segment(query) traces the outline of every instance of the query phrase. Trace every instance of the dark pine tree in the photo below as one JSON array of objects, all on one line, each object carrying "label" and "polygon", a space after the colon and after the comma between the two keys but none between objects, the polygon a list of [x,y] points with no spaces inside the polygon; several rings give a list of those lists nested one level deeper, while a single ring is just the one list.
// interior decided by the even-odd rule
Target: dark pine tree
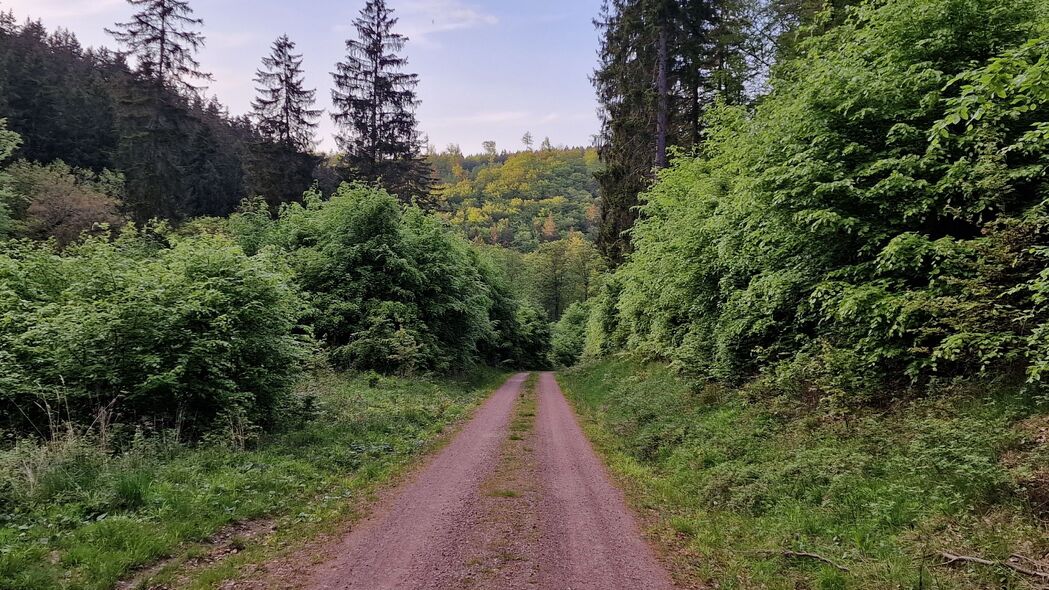
[{"label": "dark pine tree", "polygon": [[344,153],[345,162],[355,178],[378,184],[405,200],[427,200],[433,181],[430,169],[421,156],[421,143],[417,130],[415,111],[418,104],[415,93],[418,75],[402,72],[408,61],[399,54],[408,39],[392,30],[398,22],[384,0],[369,0],[354,23],[359,38],[346,41],[347,56],[345,61],[336,65],[332,95],[335,110],[332,117],[341,130],[336,140]]},{"label": "dark pine tree", "polygon": [[10,13],[0,13],[0,114],[7,119],[11,130],[20,134],[22,141],[16,157],[42,162],[49,162],[60,159],[73,166],[97,170],[114,167],[112,158],[117,142],[114,120],[114,110],[105,75],[98,66],[98,52],[85,51],[72,33],[62,30],[50,33],[37,21],[28,21],[19,27]]},{"label": "dark pine tree", "polygon": [[200,70],[200,63],[193,57],[204,45],[205,37],[194,29],[203,25],[202,19],[192,17],[193,11],[187,0],[127,0],[129,4],[138,9],[130,21],[116,24],[116,29],[106,29],[124,49],[126,54],[137,59],[138,70],[144,77],[175,90],[196,92],[201,88],[193,84],[193,80],[211,80],[211,75]]},{"label": "dark pine tree", "polygon": [[641,2],[636,0],[604,0],[600,16],[594,23],[602,33],[598,68],[592,77],[601,107],[602,131],[600,138],[600,153],[605,166],[598,176],[601,219],[597,243],[607,259],[614,264],[621,262],[630,248],[624,233],[635,223],[637,196],[647,185],[653,165],[653,155],[656,151],[655,130],[656,117],[657,39],[652,38],[653,28]]},{"label": "dark pine tree", "polygon": [[195,55],[204,45],[204,36],[196,30],[202,23],[185,0],[127,0],[137,10],[130,20],[108,30],[122,47],[121,56],[135,63],[135,75],[124,78],[117,90],[120,104],[118,126],[122,134],[116,160],[127,179],[127,205],[139,222],[154,217],[179,219],[200,215],[220,215],[231,211],[244,193],[244,167],[240,140],[223,109],[201,97],[202,87],[196,83],[212,79],[210,74],[202,72]]},{"label": "dark pine tree", "polygon": [[694,149],[702,140],[701,122],[704,111],[719,97],[733,104],[744,100],[743,86],[745,57],[739,41],[747,24],[737,17],[742,4],[737,0],[604,0],[596,25],[602,34],[598,67],[592,78],[601,108],[603,126],[600,141],[601,154],[605,167],[598,175],[602,219],[597,242],[608,261],[616,265],[631,251],[627,232],[634,224],[639,195],[653,179],[653,171],[666,165],[669,146]]},{"label": "dark pine tree", "polygon": [[273,43],[271,54],[264,58],[254,80],[257,84],[257,97],[253,102],[254,117],[260,140],[252,144],[249,162],[251,194],[261,195],[272,205],[299,199],[313,182],[313,173],[320,159],[311,152],[315,146],[315,131],[321,111],[313,108],[317,91],[305,88],[301,54],[294,53],[295,45],[285,34]]},{"label": "dark pine tree", "polygon": [[256,72],[255,82],[259,85],[256,89],[259,94],[252,104],[260,132],[269,140],[292,147],[302,152],[310,152],[315,145],[314,134],[322,111],[312,108],[316,101],[316,89],[305,89],[301,54],[294,54],[295,45],[285,34],[273,43],[270,56],[262,58],[263,67]]}]

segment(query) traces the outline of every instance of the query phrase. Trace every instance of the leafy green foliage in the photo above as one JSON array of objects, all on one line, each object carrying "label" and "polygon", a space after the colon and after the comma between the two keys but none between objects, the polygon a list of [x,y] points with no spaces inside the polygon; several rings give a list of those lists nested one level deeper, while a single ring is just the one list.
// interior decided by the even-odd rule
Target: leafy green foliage
[{"label": "leafy green foliage", "polygon": [[[257,205],[232,218],[230,223],[249,252],[269,244],[286,255],[311,310],[306,319],[320,339],[330,346],[332,360],[340,367],[395,373],[448,372],[465,370],[485,355],[511,354],[497,362],[520,362],[505,341],[516,336],[516,303],[497,284],[493,268],[484,265],[476,252],[438,221],[413,207],[405,209],[385,191],[345,184],[327,201],[314,192],[307,195],[304,203],[284,206],[278,219],[272,222]],[[545,345],[537,340],[527,340],[542,349],[531,354],[545,355]],[[502,324],[493,321],[497,315],[503,318]]]},{"label": "leafy green foliage", "polygon": [[[14,195],[10,189],[10,178],[6,173],[0,172],[0,240],[4,239],[12,230],[13,223],[11,210],[14,199]],[[6,119],[0,119],[0,162],[6,161],[17,148],[21,140],[19,134],[8,130]]]},{"label": "leafy green foliage", "polygon": [[605,343],[621,339],[630,348],[670,358],[695,375],[738,382],[775,363],[815,363],[834,379],[819,381],[822,396],[868,395],[886,382],[924,382],[937,377],[989,374],[1017,365],[1032,366],[1031,379],[1038,379],[1046,312],[1034,294],[1041,288],[1046,230],[1044,116],[1046,105],[1043,1],[891,0],[854,7],[841,25],[800,42],[797,57],[780,64],[771,83],[773,90],[753,111],[723,106],[708,115],[708,139],[701,157],[679,157],[645,197],[642,218],[633,233],[636,253],[615,277],[622,292],[609,291],[595,336]]},{"label": "leafy green foliage", "polygon": [[550,364],[548,357],[551,340],[551,331],[548,318],[541,310],[525,302],[517,309],[514,330],[510,339],[514,353],[512,358],[517,359],[518,366],[526,368],[540,370],[549,368]]},{"label": "leafy green foliage", "polygon": [[595,149],[547,149],[492,156],[489,160],[482,156],[464,156],[455,145],[444,152],[430,156],[431,163],[438,173],[442,183],[434,193],[445,216],[453,225],[461,228],[471,240],[500,245],[524,252],[532,251],[543,243],[565,238],[573,231],[592,236],[596,230],[597,210],[595,202],[596,182],[593,175],[601,166]]},{"label": "leafy green foliage", "polygon": [[570,367],[576,364],[582,356],[584,349],[588,316],[586,303],[576,302],[569,306],[563,315],[553,326],[551,342],[551,362],[556,366]]},{"label": "leafy green foliage", "polygon": [[248,257],[227,238],[204,236],[170,240],[147,231],[125,230],[115,242],[93,237],[59,252],[51,245],[9,241],[0,257],[0,397],[7,426],[29,427],[42,433],[64,421],[101,426],[107,421],[147,424],[152,428],[180,428],[191,438],[222,424],[267,425],[275,423],[307,350],[295,330],[302,306],[285,270],[271,256]]}]

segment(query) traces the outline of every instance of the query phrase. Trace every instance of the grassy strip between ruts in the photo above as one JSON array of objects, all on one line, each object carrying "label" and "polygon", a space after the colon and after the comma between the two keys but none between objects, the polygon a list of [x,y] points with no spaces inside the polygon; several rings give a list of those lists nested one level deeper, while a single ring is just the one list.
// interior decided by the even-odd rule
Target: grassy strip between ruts
[{"label": "grassy strip between ruts", "polygon": [[928,398],[900,401],[891,408],[858,410],[846,419],[771,393],[688,385],[666,366],[621,357],[567,371],[558,378],[583,419],[588,433],[639,509],[657,516],[652,526],[684,580],[728,589],[863,588],[1028,588],[1047,581],[1000,566],[957,562],[948,566],[941,552],[950,551],[1046,571],[1049,548],[1049,416],[1034,402],[1007,386],[946,390]]},{"label": "grassy strip between ruts", "polygon": [[[236,575],[238,567],[261,560],[281,547],[332,528],[354,511],[358,499],[404,469],[411,459],[433,445],[445,428],[463,417],[506,376],[496,371],[482,371],[466,380],[455,382],[323,374],[305,385],[316,398],[317,415],[303,425],[262,439],[253,450],[238,450],[222,443],[191,447],[148,440],[116,458],[100,449],[95,441],[72,436],[44,446],[22,444],[0,455],[0,589],[109,588],[137,568],[174,555],[173,566],[159,571],[159,579],[191,587],[207,587]],[[204,552],[202,543],[229,524],[272,517],[274,531],[254,543],[232,538],[236,553],[211,567],[198,568],[189,579],[178,573],[178,564]]]}]

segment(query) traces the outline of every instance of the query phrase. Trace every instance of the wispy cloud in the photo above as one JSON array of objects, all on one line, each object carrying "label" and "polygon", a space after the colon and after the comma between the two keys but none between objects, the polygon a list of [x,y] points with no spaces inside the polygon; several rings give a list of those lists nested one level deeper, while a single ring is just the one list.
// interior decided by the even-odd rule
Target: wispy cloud
[{"label": "wispy cloud", "polygon": [[550,124],[558,122],[574,122],[591,120],[594,114],[581,112],[577,113],[570,113],[550,112],[535,119],[542,124]]},{"label": "wispy cloud", "polygon": [[257,33],[244,31],[240,32],[210,31],[206,31],[206,38],[208,46],[220,49],[236,49],[246,47],[252,44],[260,41],[260,37]]},{"label": "wispy cloud", "polygon": [[126,3],[126,0],[8,0],[0,4],[0,8],[13,10],[18,18],[38,18],[46,20],[66,20],[89,17],[110,12],[115,8]]},{"label": "wispy cloud", "polygon": [[401,30],[412,42],[432,46],[437,44],[434,36],[448,32],[496,25],[499,21],[495,15],[485,12],[481,9],[458,0],[409,0],[399,5],[394,5],[400,20]]}]

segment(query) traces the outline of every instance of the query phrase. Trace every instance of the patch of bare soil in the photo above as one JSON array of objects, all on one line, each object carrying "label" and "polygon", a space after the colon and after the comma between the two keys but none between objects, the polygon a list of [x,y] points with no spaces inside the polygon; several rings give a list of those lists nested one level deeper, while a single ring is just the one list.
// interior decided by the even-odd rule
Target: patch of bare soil
[{"label": "patch of bare soil", "polygon": [[663,565],[644,538],[635,518],[581,429],[551,373],[543,373],[536,388],[525,387],[526,374],[515,375],[486,401],[452,441],[403,484],[373,506],[371,514],[339,535],[311,540],[303,551],[255,567],[250,580],[226,583],[224,589],[300,588],[346,590],[668,590],[675,587]]},{"label": "patch of bare soil", "polygon": [[586,438],[552,373],[542,373],[538,383],[539,409],[537,423],[537,453],[542,488],[541,523],[540,589],[601,590],[669,590],[674,586],[668,573],[644,539],[635,517],[627,507],[623,493],[613,485],[605,467]]},{"label": "patch of bare soil", "polygon": [[527,374],[520,374],[511,378],[484,403],[451,443],[439,453],[387,502],[381,502],[373,513],[350,530],[341,540],[321,548],[316,555],[301,555],[299,560],[267,565],[263,587],[356,590],[399,590],[455,588],[466,576],[466,564],[476,550],[466,540],[484,518],[482,486],[499,463],[516,402]]}]

